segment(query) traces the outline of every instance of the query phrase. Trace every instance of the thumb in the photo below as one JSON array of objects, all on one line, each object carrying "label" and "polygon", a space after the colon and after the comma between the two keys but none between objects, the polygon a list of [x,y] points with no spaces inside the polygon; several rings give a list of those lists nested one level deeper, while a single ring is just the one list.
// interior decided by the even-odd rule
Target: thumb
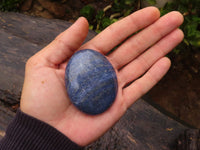
[{"label": "thumb", "polygon": [[72,56],[75,51],[79,48],[84,41],[87,35],[88,31],[88,26],[89,26],[88,22],[84,17],[80,17],[72,26],[57,36],[57,38],[53,41],[46,47],[42,50],[41,49],[40,56],[44,59],[46,59],[47,63],[49,63],[52,65],[57,65],[61,63]]}]

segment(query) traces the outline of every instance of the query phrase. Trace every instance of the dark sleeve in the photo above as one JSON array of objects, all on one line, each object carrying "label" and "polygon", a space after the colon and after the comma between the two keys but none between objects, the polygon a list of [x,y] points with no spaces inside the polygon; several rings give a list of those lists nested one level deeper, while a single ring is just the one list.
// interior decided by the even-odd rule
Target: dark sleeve
[{"label": "dark sleeve", "polygon": [[4,137],[0,142],[0,150],[77,150],[82,148],[80,147],[71,141],[67,137],[57,130],[49,125],[32,117],[27,115],[19,110],[18,110],[15,117],[8,127],[6,131],[6,135]]}]

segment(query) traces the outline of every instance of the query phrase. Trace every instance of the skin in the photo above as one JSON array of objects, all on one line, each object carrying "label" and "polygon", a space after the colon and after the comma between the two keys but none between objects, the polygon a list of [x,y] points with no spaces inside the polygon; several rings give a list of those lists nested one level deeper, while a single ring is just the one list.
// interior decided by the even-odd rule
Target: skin
[{"label": "skin", "polygon": [[[80,146],[85,146],[96,140],[101,136],[120,119],[129,107],[138,99],[152,88],[166,73],[170,67],[170,60],[164,56],[170,52],[173,48],[181,42],[184,36],[182,31],[178,28],[183,22],[183,16],[178,12],[172,12],[160,18],[160,13],[158,9],[153,7],[149,7],[140,10],[117,22],[111,25],[84,45],[82,44],[88,32],[88,23],[86,19],[82,17],[77,20],[71,27],[62,33],[53,41],[47,46],[29,59],[26,64],[25,79],[21,99],[21,110],[25,113],[49,124],[65,135]],[[85,48],[93,49],[105,55],[114,67],[117,74],[119,88],[115,102],[108,110],[101,114],[93,116],[85,114],[76,109],[70,101],[66,92],[64,80],[65,68],[70,57],[77,51]],[[107,54],[110,50],[121,43],[123,42],[115,51],[108,55]],[[140,30],[138,34],[132,34]]]}]

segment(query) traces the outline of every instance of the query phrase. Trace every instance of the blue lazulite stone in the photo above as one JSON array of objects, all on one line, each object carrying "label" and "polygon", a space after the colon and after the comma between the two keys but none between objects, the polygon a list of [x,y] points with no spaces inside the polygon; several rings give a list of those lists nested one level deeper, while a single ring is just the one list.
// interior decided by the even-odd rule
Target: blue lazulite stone
[{"label": "blue lazulite stone", "polygon": [[88,114],[93,114],[91,115],[99,114],[103,112],[109,108],[116,98],[118,86],[117,83],[117,77],[114,69],[111,64],[106,58],[105,56],[98,52],[90,49],[84,49],[86,50],[81,50],[75,53],[70,59],[66,68],[65,76],[65,80],[67,92],[70,99],[73,104],[79,109],[84,112]]}]

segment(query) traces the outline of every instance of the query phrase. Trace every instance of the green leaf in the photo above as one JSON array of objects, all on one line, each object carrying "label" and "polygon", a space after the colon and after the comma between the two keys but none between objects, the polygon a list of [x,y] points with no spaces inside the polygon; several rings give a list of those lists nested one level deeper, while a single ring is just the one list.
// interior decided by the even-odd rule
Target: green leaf
[{"label": "green leaf", "polygon": [[102,20],[102,18],[103,18],[105,14],[103,10],[101,10],[97,12],[96,19],[98,21]]},{"label": "green leaf", "polygon": [[84,16],[85,17],[90,21],[93,19],[95,10],[94,7],[91,6],[91,5],[87,5],[83,7],[80,11],[80,15]]},{"label": "green leaf", "polygon": [[183,42],[188,46],[189,46],[189,41],[184,38]]},{"label": "green leaf", "polygon": [[155,5],[156,4],[156,0],[145,0],[151,5]]},{"label": "green leaf", "polygon": [[133,2],[133,0],[125,0],[125,4],[127,5],[131,5]]},{"label": "green leaf", "polygon": [[111,24],[117,22],[119,20],[114,18],[112,19],[111,20]]},{"label": "green leaf", "polygon": [[198,24],[194,22],[187,24],[184,29],[185,35],[186,37],[192,39],[190,38],[195,38],[197,35],[198,29],[197,31]]},{"label": "green leaf", "polygon": [[114,0],[114,4],[120,5],[119,4],[118,0]]},{"label": "green leaf", "polygon": [[196,23],[200,24],[200,17],[193,15],[192,17],[192,21],[196,22]]},{"label": "green leaf", "polygon": [[96,33],[100,33],[102,31],[100,30],[95,30]]},{"label": "green leaf", "polygon": [[129,9],[124,12],[124,17],[130,15],[132,11],[132,9]]},{"label": "green leaf", "polygon": [[161,16],[162,16],[168,13],[169,11],[165,9],[161,8],[160,11]]},{"label": "green leaf", "polygon": [[182,51],[180,49],[176,48],[172,51],[177,55]]},{"label": "green leaf", "polygon": [[107,17],[103,18],[101,25],[103,29],[104,29],[110,25],[111,23],[112,25],[112,21],[108,18]]},{"label": "green leaf", "polygon": [[89,25],[89,29],[92,30],[94,29],[94,26],[93,25]]},{"label": "green leaf", "polygon": [[198,39],[190,41],[190,44],[195,47],[200,47],[200,39]]}]

